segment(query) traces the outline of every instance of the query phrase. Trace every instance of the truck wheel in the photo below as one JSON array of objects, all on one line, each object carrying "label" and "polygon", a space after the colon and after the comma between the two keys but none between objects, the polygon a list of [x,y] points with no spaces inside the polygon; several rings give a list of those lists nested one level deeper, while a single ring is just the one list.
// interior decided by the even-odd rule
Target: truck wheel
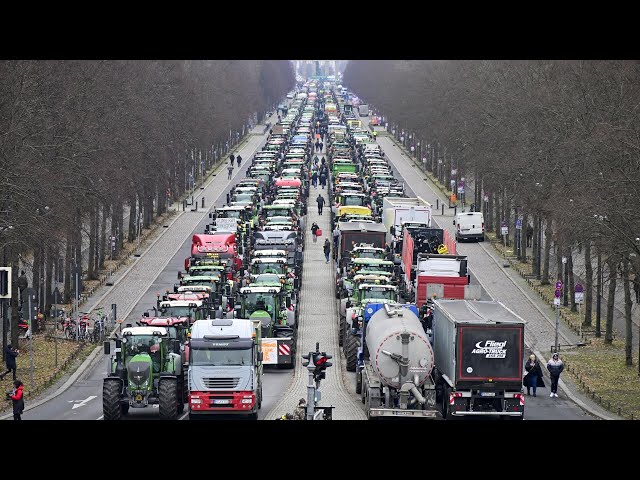
[{"label": "truck wheel", "polygon": [[453,418],[449,411],[449,394],[450,389],[446,384],[443,388],[442,395],[442,415],[443,419],[447,420],[451,420]]},{"label": "truck wheel", "polygon": [[176,420],[178,415],[178,402],[179,404],[177,383],[175,378],[161,378],[159,384],[158,390],[159,394],[159,414],[161,419],[166,420]]},{"label": "truck wheel", "polygon": [[253,412],[248,415],[248,419],[252,421],[258,420],[258,412],[256,411],[257,412]]},{"label": "truck wheel", "polygon": [[345,354],[346,358],[346,367],[347,371],[351,372],[355,372],[357,364],[357,351],[360,346],[360,338],[354,335],[350,334],[346,339],[346,350]]},{"label": "truck wheel", "polygon": [[119,379],[105,379],[103,383],[103,410],[104,420],[120,420],[122,416],[122,410],[120,404],[120,389],[121,383]]},{"label": "truck wheel", "polygon": [[339,342],[339,346],[343,346],[344,338],[344,333],[345,329],[346,319],[345,317],[340,316],[339,321],[339,336],[338,340]]},{"label": "truck wheel", "polygon": [[356,385],[355,390],[357,394],[361,394],[362,390],[362,372],[360,371],[356,371]]}]

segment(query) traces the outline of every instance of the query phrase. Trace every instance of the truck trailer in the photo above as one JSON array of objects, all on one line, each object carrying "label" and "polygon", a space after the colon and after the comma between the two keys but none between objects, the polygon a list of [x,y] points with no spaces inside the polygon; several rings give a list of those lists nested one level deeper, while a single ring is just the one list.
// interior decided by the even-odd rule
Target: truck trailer
[{"label": "truck trailer", "polygon": [[524,415],[524,397],[522,389],[524,354],[524,331],[525,321],[499,301],[445,300],[435,300],[433,315],[433,344],[435,356],[434,376],[437,392],[437,400],[440,405],[443,418],[448,419],[467,416],[496,416],[522,420]]},{"label": "truck trailer", "polygon": [[403,224],[410,223],[427,227],[431,227],[432,205],[420,197],[410,198],[385,196],[383,199],[383,222],[387,230],[387,243],[391,244],[395,240],[402,239],[404,229]]}]

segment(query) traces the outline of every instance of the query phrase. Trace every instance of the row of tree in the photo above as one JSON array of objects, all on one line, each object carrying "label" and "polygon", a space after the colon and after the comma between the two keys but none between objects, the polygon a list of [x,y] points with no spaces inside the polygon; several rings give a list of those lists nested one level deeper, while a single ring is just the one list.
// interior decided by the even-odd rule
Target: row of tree
[{"label": "row of tree", "polygon": [[[632,364],[631,281],[635,274],[640,279],[640,121],[640,64],[636,61],[502,61],[391,61],[351,61],[345,70],[344,83],[405,132],[426,170],[433,172],[447,185],[464,177],[474,181],[474,204],[484,210],[487,230],[500,232],[501,222],[507,222],[511,237],[516,232],[515,223],[519,217],[524,227],[533,225],[533,267],[544,283],[549,283],[549,264],[557,262],[556,272],[562,272],[562,255],[567,258],[567,274],[572,307],[575,311],[573,263],[574,247],[583,247],[586,273],[584,325],[592,326],[594,274],[591,257],[597,254],[597,266],[606,265],[608,290],[605,341],[612,343],[616,281],[624,284],[626,328],[626,363]],[[526,235],[521,235],[520,261],[528,261],[525,247]],[[556,257],[549,253],[553,242],[556,247]]]},{"label": "row of tree", "polygon": [[[14,286],[12,338],[17,344],[17,280],[19,258],[33,258],[33,286],[44,291],[39,303],[44,310],[54,276],[64,278],[66,301],[72,289],[70,270],[79,265],[91,280],[111,253],[109,236],[115,238],[115,255],[122,248],[125,236],[131,241],[176,199],[193,185],[227,151],[253,119],[259,120],[296,84],[292,62],[267,60],[251,61],[31,61],[13,60],[0,62],[0,244],[3,251],[5,265],[14,265]],[[89,246],[83,262],[83,243]],[[130,221],[125,226],[125,210]]]}]

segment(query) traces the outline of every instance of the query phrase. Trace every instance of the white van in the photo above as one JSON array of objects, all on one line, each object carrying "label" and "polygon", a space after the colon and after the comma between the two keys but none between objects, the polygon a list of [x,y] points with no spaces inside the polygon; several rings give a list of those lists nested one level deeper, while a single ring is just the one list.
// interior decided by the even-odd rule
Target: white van
[{"label": "white van", "polygon": [[464,213],[457,213],[454,222],[456,229],[455,235],[456,241],[471,239],[475,239],[480,241],[484,241],[484,218],[482,212],[468,212]]}]

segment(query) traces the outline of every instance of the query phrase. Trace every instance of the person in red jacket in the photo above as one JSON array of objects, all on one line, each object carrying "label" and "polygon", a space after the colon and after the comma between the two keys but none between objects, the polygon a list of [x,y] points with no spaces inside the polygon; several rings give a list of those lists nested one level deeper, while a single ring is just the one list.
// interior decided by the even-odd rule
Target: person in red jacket
[{"label": "person in red jacket", "polygon": [[13,403],[13,410],[14,420],[21,420],[21,415],[24,409],[23,388],[23,383],[19,380],[14,380],[14,389],[10,397]]}]

